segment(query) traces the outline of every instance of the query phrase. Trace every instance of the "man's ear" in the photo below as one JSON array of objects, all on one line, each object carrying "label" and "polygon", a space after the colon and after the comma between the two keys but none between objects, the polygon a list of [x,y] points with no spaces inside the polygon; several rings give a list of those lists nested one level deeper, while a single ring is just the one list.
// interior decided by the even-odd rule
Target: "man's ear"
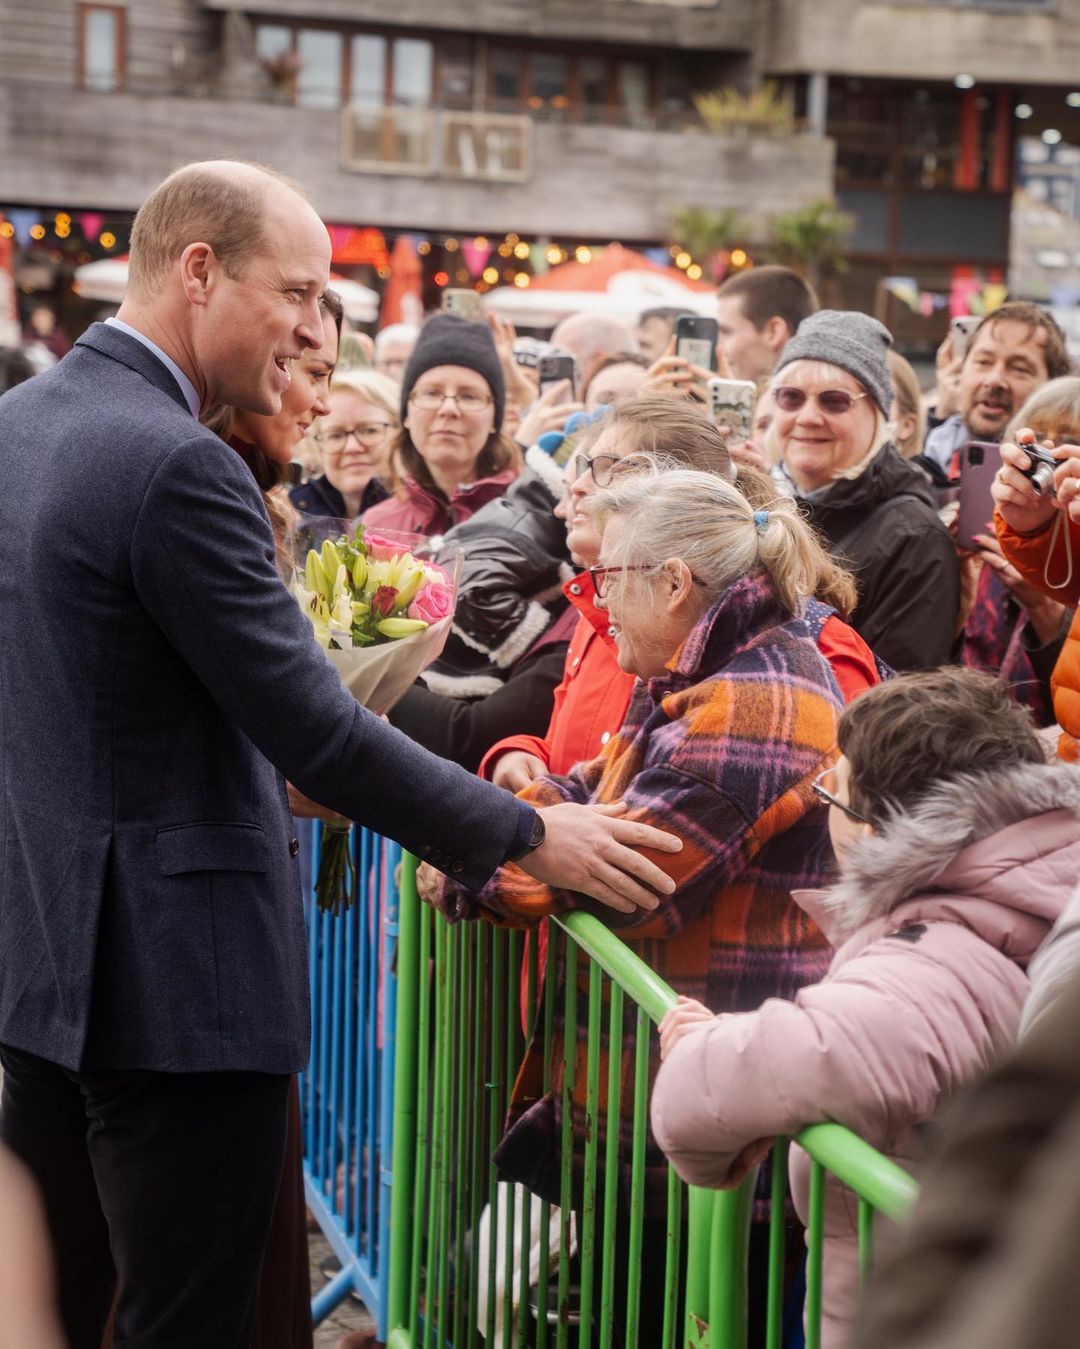
[{"label": "man's ear", "polygon": [[779,316],[772,316],[767,321],[765,327],[765,335],[767,343],[772,349],[778,352],[784,347],[792,335],[790,328],[786,320]]},{"label": "man's ear", "polygon": [[203,306],[207,303],[209,293],[216,280],[220,266],[211,246],[203,242],[195,242],[187,246],[181,255],[180,262],[181,279],[186,298],[191,304]]}]

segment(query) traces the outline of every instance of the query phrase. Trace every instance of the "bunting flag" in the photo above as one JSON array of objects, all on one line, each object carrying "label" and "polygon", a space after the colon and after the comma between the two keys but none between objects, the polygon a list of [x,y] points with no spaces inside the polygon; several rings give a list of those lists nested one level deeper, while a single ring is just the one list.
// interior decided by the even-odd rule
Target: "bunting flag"
[{"label": "bunting flag", "polygon": [[533,271],[535,275],[543,275],[551,268],[546,256],[548,246],[540,243],[535,243],[530,246],[529,260]]},{"label": "bunting flag", "polygon": [[104,222],[104,214],[100,212],[85,211],[77,213],[76,218],[87,242],[96,242]]},{"label": "bunting flag", "polygon": [[477,240],[468,240],[461,245],[461,253],[471,275],[476,276],[482,273],[493,251],[493,246],[485,240],[481,242]]},{"label": "bunting flag", "polygon": [[37,211],[31,208],[7,208],[6,215],[14,229],[16,242],[22,247],[27,247],[31,242],[30,229],[39,222],[39,215]]}]

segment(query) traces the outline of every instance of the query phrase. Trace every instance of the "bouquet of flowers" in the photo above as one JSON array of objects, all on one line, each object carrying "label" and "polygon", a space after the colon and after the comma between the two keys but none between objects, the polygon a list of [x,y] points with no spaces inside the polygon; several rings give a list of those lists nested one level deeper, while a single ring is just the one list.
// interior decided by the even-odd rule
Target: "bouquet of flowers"
[{"label": "bouquet of flowers", "polygon": [[[429,541],[423,536],[366,530],[362,524],[310,517],[297,528],[293,543],[295,570],[293,588],[299,604],[311,621],[316,638],[334,664],[343,683],[356,700],[379,716],[386,713],[442,650],[451,628],[459,554],[448,563],[444,549],[439,565],[424,557]],[[325,824],[315,891],[319,907],[337,913],[350,904],[353,869],[348,847],[348,823]]]}]

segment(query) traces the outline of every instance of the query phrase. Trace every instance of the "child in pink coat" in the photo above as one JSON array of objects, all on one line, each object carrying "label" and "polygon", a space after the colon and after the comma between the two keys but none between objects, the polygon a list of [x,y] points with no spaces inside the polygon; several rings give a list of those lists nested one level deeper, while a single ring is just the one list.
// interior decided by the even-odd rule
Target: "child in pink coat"
[{"label": "child in pink coat", "polygon": [[[663,1061],[652,1099],[652,1125],[657,1140],[680,1175],[692,1184],[722,1189],[739,1183],[776,1137],[825,1120],[840,1122],[908,1168],[920,1159],[918,1126],[931,1118],[944,1098],[972,1082],[1015,1037],[1028,986],[1027,966],[1067,901],[1080,871],[1080,769],[1048,763],[1027,712],[1013,704],[1001,682],[970,670],[945,669],[900,677],[871,689],[849,705],[838,726],[840,760],[815,786],[825,801],[841,879],[830,891],[796,893],[795,900],[817,921],[837,951],[825,978],[788,1001],[768,1000],[756,1012],[716,1016],[685,998],[660,1026]],[[822,1345],[834,1349],[844,1345],[857,1298],[856,1200],[851,1192],[829,1177],[826,1198]],[[797,1210],[806,1217],[809,1158],[793,1147],[789,1171]]]}]

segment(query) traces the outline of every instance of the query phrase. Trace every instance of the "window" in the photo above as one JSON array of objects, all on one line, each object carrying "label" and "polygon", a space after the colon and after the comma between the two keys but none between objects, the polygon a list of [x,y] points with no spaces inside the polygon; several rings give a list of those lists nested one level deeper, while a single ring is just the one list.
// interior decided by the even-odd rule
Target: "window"
[{"label": "window", "polygon": [[78,8],[78,82],[82,88],[96,92],[112,92],[123,88],[126,34],[125,30],[126,12],[122,6],[81,4]]},{"label": "window", "polygon": [[428,107],[431,100],[433,61],[433,44],[425,40],[399,38],[393,44],[392,79],[392,99],[395,106],[416,107]]},{"label": "window", "polygon": [[298,70],[296,84],[296,102],[302,106],[314,108],[337,108],[342,102],[342,80],[343,39],[339,33],[325,30],[305,29],[299,31],[297,41]]},{"label": "window", "polygon": [[362,34],[353,36],[351,43],[351,55],[349,101],[354,105],[364,107],[381,107],[385,104],[387,40],[377,35]]},{"label": "window", "polygon": [[581,57],[578,64],[579,89],[583,121],[594,122],[603,120],[609,101],[610,64],[607,59],[600,57]]},{"label": "window", "polygon": [[440,46],[439,73],[440,101],[444,107],[455,109],[466,109],[472,107],[474,94],[474,67],[473,42],[467,38],[446,38]]},{"label": "window", "polygon": [[557,113],[565,111],[569,105],[568,88],[569,83],[568,60],[566,56],[552,53],[536,52],[531,57],[531,90],[528,106],[535,111],[551,110]]},{"label": "window", "polygon": [[524,101],[525,93],[524,54],[520,51],[498,48],[493,48],[490,53],[490,82],[491,96],[496,107],[502,104],[511,104],[518,108]]}]

